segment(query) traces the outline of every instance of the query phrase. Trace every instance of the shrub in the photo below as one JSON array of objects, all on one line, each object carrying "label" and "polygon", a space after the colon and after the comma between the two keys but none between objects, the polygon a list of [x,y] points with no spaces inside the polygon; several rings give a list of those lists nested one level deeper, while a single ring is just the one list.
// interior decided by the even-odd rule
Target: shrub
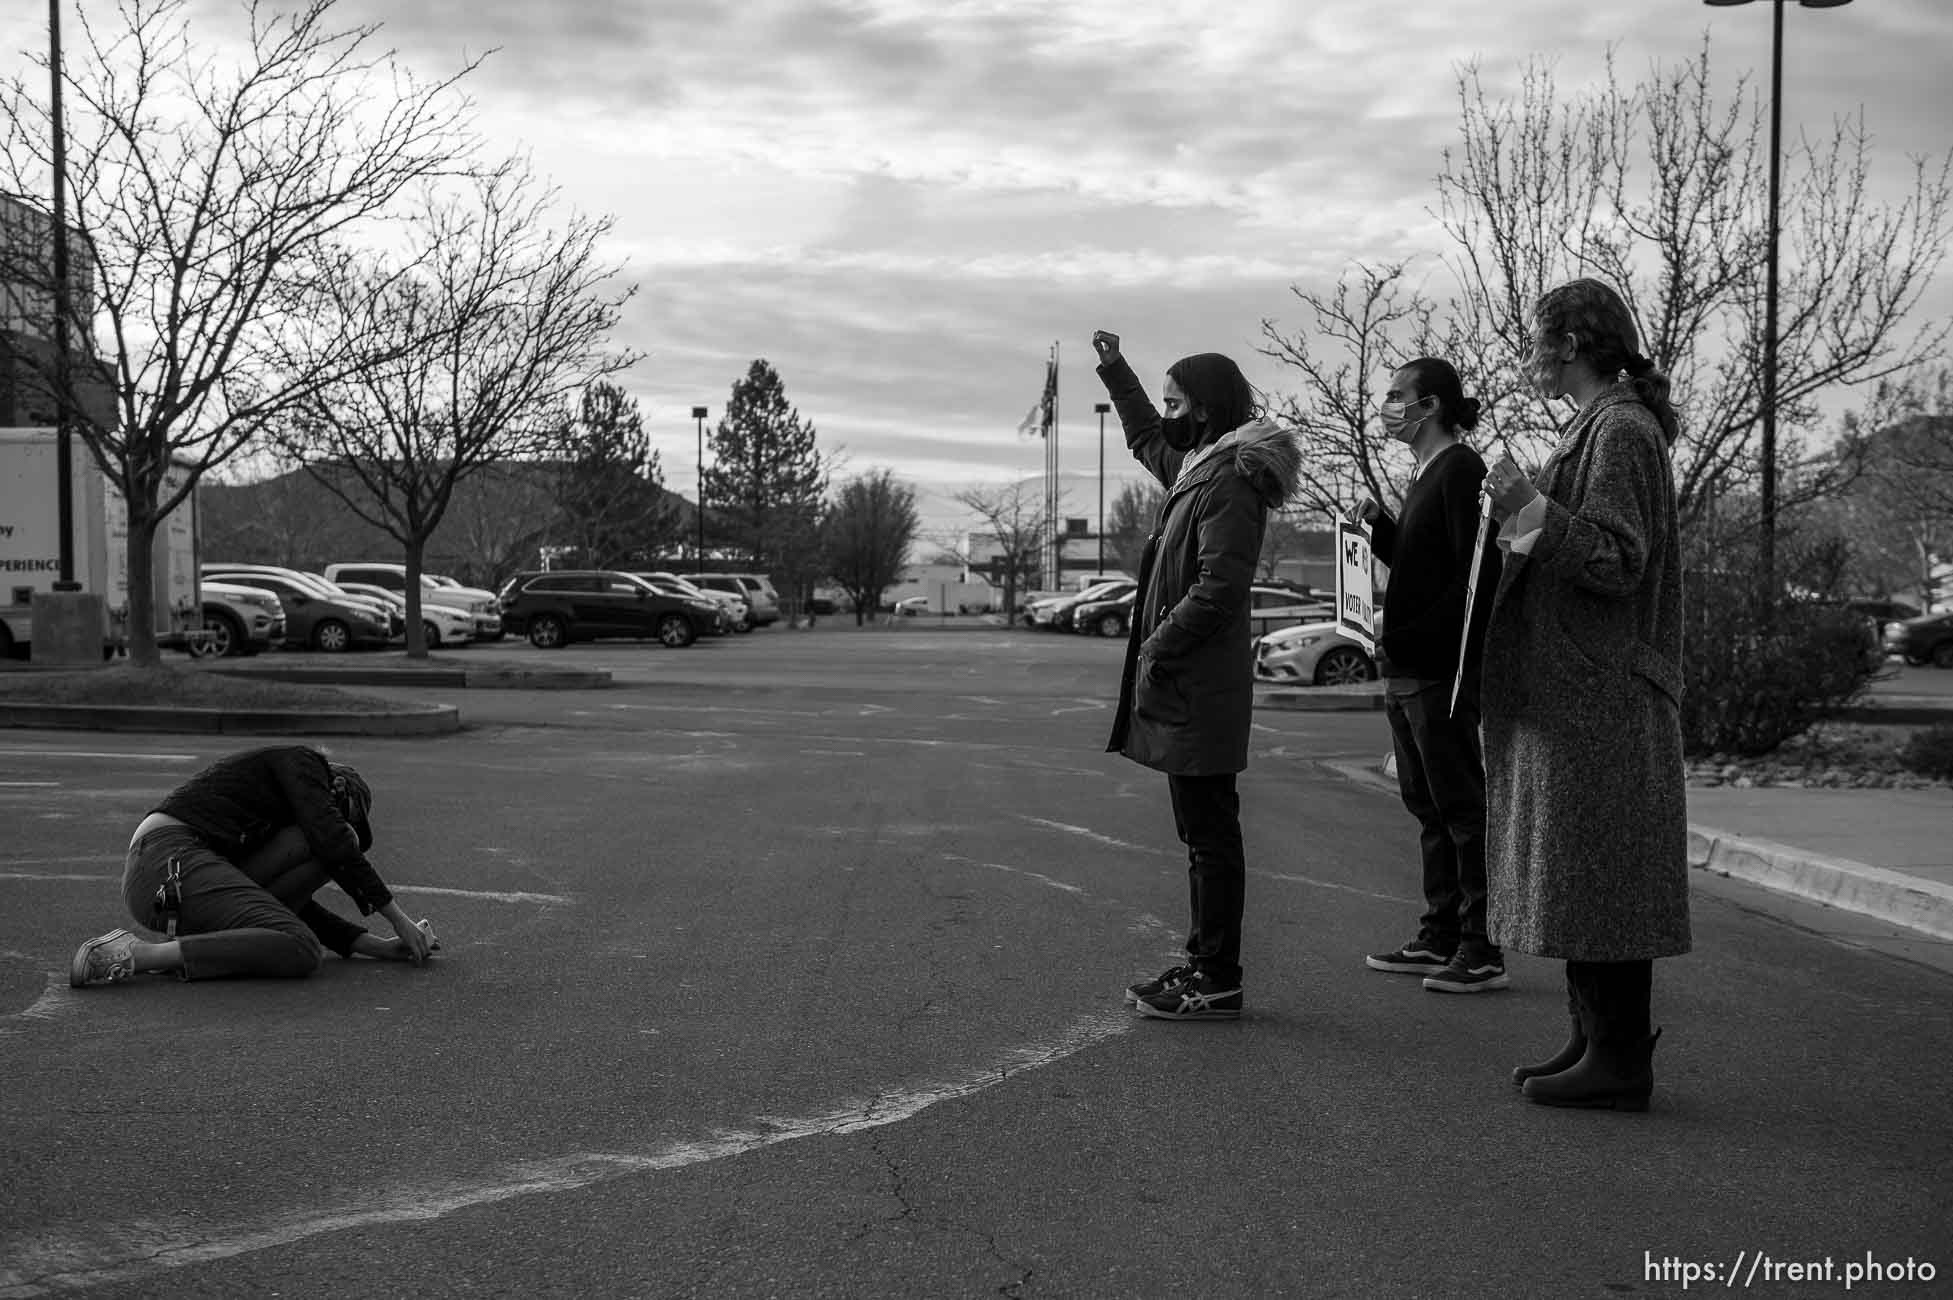
[{"label": "shrub", "polygon": [[1942,723],[1914,731],[1900,750],[1899,760],[1911,772],[1938,779],[1953,779],[1953,724]]},{"label": "shrub", "polygon": [[1767,612],[1746,583],[1692,576],[1685,595],[1684,684],[1681,713],[1685,752],[1692,756],[1720,753],[1750,756],[1766,754],[1820,722],[1835,717],[1861,697],[1881,665],[1876,632],[1862,616],[1836,606],[1786,599]]}]

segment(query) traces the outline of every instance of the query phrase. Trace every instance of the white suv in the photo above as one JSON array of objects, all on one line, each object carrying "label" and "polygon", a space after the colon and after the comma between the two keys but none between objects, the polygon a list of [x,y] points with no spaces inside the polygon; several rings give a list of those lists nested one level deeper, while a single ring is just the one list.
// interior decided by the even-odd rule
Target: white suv
[{"label": "white suv", "polygon": [[722,591],[741,596],[749,603],[751,620],[754,626],[764,627],[780,620],[780,612],[777,593],[768,575],[735,573],[704,574],[694,573],[681,575],[693,584],[708,591]]}]

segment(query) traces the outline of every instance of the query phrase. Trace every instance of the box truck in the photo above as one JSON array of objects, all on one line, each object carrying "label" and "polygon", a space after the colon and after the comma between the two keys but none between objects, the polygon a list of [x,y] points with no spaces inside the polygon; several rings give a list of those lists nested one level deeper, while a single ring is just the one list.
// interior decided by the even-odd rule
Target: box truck
[{"label": "box truck", "polygon": [[[34,594],[53,591],[60,574],[57,437],[53,428],[0,428],[0,598],[0,656],[25,654],[32,644]],[[121,495],[77,436],[72,446],[71,475],[74,578],[81,588],[104,598],[104,649],[108,655],[127,642],[129,628],[128,513]],[[203,641],[199,574],[197,501],[194,493],[158,525],[152,552],[154,630],[159,645],[191,649]],[[188,476],[186,465],[171,465],[164,494],[173,493]]]}]

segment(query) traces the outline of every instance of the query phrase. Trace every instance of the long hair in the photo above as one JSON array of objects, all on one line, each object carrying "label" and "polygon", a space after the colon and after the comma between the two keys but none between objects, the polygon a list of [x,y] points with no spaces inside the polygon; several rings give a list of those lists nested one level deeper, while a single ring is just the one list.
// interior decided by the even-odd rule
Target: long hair
[{"label": "long hair", "polygon": [[1205,408],[1207,420],[1201,432],[1200,444],[1210,442],[1252,420],[1261,413],[1252,388],[1234,361],[1222,353],[1202,353],[1183,358],[1169,367],[1167,373],[1179,386],[1193,408]]},{"label": "long hair", "polygon": [[1420,357],[1405,363],[1400,369],[1410,374],[1419,397],[1437,397],[1439,405],[1438,417],[1445,430],[1470,431],[1478,425],[1482,408],[1478,398],[1465,395],[1460,377],[1451,363],[1438,358]]},{"label": "long hair", "polygon": [[1534,309],[1535,324],[1541,336],[1573,335],[1578,354],[1586,357],[1605,378],[1625,373],[1638,398],[1655,416],[1670,446],[1679,437],[1679,420],[1670,399],[1671,384],[1667,375],[1639,351],[1639,332],[1631,312],[1616,290],[1597,280],[1582,277],[1553,288],[1540,297]]}]

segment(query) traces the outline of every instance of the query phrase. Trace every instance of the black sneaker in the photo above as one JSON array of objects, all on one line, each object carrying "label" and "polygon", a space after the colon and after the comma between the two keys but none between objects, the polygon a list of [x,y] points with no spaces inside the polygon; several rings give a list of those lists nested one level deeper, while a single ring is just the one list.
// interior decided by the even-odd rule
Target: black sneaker
[{"label": "black sneaker", "polygon": [[1177,965],[1169,968],[1156,977],[1129,985],[1125,991],[1125,999],[1128,1004],[1137,1004],[1142,998],[1156,996],[1196,972],[1191,965]]},{"label": "black sneaker", "polygon": [[1421,936],[1395,951],[1370,955],[1365,958],[1365,964],[1370,969],[1394,973],[1429,974],[1439,971],[1446,967],[1453,955],[1452,951],[1441,949],[1431,941]]},{"label": "black sneaker", "polygon": [[1239,980],[1225,985],[1204,973],[1191,972],[1178,982],[1155,994],[1138,998],[1135,1007],[1143,1016],[1179,1020],[1214,1019],[1238,1019],[1241,1013],[1243,998]]},{"label": "black sneaker", "polygon": [[1495,953],[1469,953],[1462,948],[1442,970],[1425,978],[1422,986],[1428,991],[1467,994],[1508,988],[1509,982],[1501,956]]}]

